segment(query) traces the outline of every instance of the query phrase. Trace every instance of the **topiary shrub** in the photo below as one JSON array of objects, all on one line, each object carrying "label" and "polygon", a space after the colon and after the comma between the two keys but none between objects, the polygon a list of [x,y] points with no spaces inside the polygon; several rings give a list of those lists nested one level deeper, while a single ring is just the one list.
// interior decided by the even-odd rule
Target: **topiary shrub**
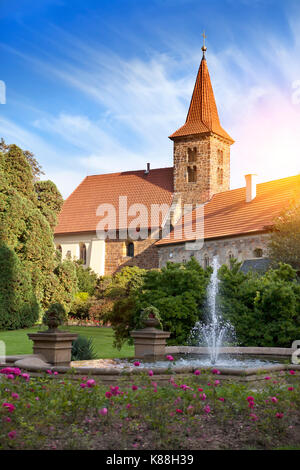
[{"label": "topiary shrub", "polygon": [[5,330],[29,327],[33,326],[38,319],[39,315],[39,305],[36,299],[32,285],[30,274],[25,269],[21,262],[14,251],[6,246],[3,242],[0,242],[0,328]]},{"label": "topiary shrub", "polygon": [[75,341],[73,341],[72,345],[71,360],[74,361],[91,360],[96,359],[96,355],[92,338],[87,338],[84,336],[79,335]]}]

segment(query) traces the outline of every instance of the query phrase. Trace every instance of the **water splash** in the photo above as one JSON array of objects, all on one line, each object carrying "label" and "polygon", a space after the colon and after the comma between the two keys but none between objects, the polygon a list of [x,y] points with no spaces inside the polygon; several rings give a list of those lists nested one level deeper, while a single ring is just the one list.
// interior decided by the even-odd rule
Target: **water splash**
[{"label": "water splash", "polygon": [[207,346],[209,351],[210,359],[211,364],[216,364],[219,356],[220,349],[224,343],[232,342],[235,337],[235,332],[233,327],[230,322],[223,319],[218,303],[218,294],[219,286],[218,271],[220,267],[217,257],[214,256],[212,266],[213,270],[207,292],[207,311],[205,323],[201,322],[196,323],[191,333],[191,343],[196,346]]}]

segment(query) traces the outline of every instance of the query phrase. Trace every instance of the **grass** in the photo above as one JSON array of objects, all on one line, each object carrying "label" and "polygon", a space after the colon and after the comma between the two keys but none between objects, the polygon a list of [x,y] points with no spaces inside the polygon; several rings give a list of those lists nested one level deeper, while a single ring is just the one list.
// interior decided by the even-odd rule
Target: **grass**
[{"label": "grass", "polygon": [[[105,328],[78,326],[70,326],[61,328],[84,336],[93,339],[94,348],[98,358],[116,358],[133,357],[133,353],[134,351],[133,346],[125,345],[120,351],[113,347],[113,332],[111,328]],[[28,354],[32,354],[32,341],[30,341],[27,335],[28,333],[32,333],[43,330],[43,327],[33,327],[35,328],[9,331],[0,331],[0,341],[4,341],[6,345],[6,355]]]}]

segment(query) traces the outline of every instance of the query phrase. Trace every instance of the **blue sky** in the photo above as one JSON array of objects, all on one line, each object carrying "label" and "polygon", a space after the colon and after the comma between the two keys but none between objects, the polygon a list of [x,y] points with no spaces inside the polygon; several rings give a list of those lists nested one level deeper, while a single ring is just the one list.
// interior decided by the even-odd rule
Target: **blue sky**
[{"label": "blue sky", "polygon": [[201,57],[202,31],[207,35],[207,59],[222,124],[236,142],[232,148],[232,188],[244,185],[244,173],[258,172],[260,182],[300,173],[300,2],[295,0],[124,0],[64,0],[0,0],[1,31],[0,36],[1,67],[0,78],[6,85],[6,104],[0,104],[0,134],[9,143],[15,143],[35,153],[48,177],[55,182],[66,197],[87,174],[144,168],[149,161],[152,167],[172,166],[172,144],[167,137],[184,123]]}]

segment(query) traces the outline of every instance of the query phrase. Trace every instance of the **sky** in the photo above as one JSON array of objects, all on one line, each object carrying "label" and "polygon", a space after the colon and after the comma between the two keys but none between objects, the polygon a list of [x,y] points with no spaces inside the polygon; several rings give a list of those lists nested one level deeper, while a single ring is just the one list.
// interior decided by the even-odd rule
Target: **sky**
[{"label": "sky", "polygon": [[202,31],[206,33],[207,61],[222,126],[236,142],[231,148],[231,188],[237,188],[245,185],[244,174],[256,173],[260,182],[298,174],[300,170],[300,0],[150,0],[9,0],[0,0],[0,137],[34,153],[45,171],[43,178],[54,180],[64,197],[68,196],[86,175],[143,169],[149,161],[152,168],[173,166],[172,143],[167,137],[184,124],[202,53]]}]

